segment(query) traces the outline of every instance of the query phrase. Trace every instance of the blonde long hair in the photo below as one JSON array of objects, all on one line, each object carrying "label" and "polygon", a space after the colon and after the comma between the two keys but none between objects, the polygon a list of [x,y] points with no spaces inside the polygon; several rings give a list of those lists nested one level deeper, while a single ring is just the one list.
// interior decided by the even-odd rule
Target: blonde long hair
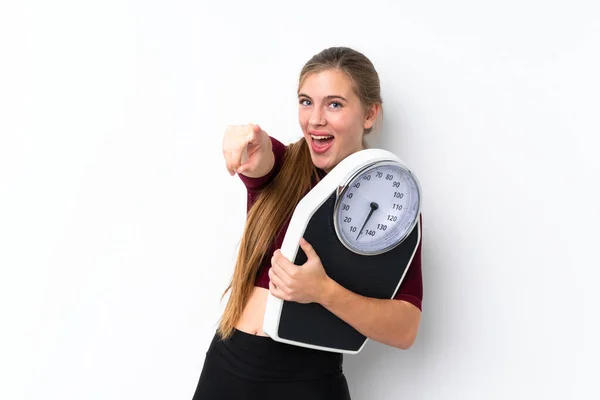
[{"label": "blonde long hair", "polygon": [[[300,199],[311,189],[313,179],[319,181],[318,169],[313,164],[307,142],[304,138],[288,146],[281,169],[270,184],[261,191],[248,213],[232,278],[221,298],[231,289],[231,294],[219,323],[218,332],[222,339],[231,337],[252,292],[262,259],[268,251],[283,225],[291,216]],[[308,74],[334,68],[345,72],[352,82],[354,90],[366,111],[372,104],[382,104],[379,77],[371,61],[361,53],[346,47],[333,47],[324,50],[312,57],[301,70],[298,86],[299,90]],[[365,130],[364,134],[370,133],[374,127]],[[367,146],[363,136],[363,147]]]}]

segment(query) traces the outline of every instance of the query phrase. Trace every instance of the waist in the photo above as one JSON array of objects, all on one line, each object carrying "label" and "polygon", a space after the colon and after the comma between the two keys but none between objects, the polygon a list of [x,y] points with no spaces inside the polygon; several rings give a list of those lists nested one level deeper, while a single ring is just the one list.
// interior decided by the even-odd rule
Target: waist
[{"label": "waist", "polygon": [[281,343],[275,341],[269,337],[250,334],[236,329],[232,337],[222,341],[216,332],[207,354],[207,358],[210,357],[224,369],[244,379],[256,381],[308,381],[336,377],[342,375],[343,354],[328,352]]}]

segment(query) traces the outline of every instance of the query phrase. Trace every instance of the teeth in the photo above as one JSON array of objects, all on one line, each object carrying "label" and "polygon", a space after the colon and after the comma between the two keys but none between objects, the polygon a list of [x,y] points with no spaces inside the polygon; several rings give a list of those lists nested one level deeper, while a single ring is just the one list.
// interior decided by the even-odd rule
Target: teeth
[{"label": "teeth", "polygon": [[333,138],[334,137],[330,135],[328,136],[319,136],[311,135],[312,139],[317,140],[323,140],[331,138]]}]

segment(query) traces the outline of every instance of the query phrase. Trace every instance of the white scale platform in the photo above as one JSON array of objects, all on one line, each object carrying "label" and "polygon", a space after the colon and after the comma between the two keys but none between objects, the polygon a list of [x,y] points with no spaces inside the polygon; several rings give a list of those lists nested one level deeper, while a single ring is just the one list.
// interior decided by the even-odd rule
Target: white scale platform
[{"label": "white scale platform", "polygon": [[[292,216],[281,249],[283,255],[300,266],[308,259],[299,245],[300,238],[304,237],[313,247],[320,258],[328,276],[347,289],[364,296],[390,300],[394,297],[408,269],[420,241],[421,231],[419,216],[421,211],[422,195],[420,185],[416,177],[398,157],[392,153],[381,149],[366,149],[348,156],[333,169],[299,202]],[[368,339],[348,324],[317,303],[303,304],[280,300],[269,292],[264,319],[263,329],[273,340],[299,346],[340,353],[355,354],[361,351]]]}]

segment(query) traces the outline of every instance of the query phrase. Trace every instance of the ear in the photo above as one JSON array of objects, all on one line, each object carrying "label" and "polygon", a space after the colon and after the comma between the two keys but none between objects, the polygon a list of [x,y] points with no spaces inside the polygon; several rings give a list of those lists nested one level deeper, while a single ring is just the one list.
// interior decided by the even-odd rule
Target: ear
[{"label": "ear", "polygon": [[373,104],[368,108],[363,126],[364,129],[370,129],[374,124],[379,114],[381,108],[381,104]]}]

